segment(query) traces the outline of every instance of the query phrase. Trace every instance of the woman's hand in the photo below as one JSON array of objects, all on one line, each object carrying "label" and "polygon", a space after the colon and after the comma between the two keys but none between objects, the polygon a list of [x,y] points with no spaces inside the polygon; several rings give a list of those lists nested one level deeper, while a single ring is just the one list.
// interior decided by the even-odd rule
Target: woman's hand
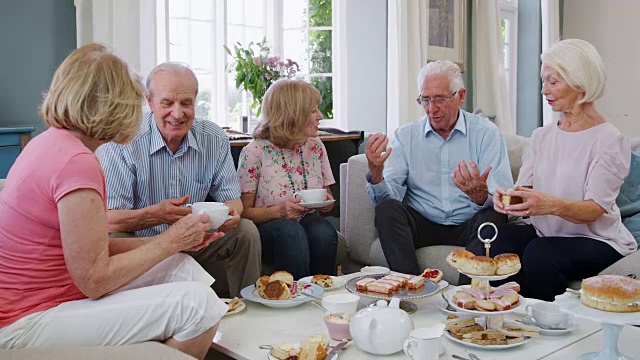
[{"label": "woman's hand", "polygon": [[212,241],[225,235],[222,233],[218,233],[208,234],[205,232],[211,229],[209,218],[206,214],[202,214],[198,215],[188,214],[169,228],[165,233],[171,245],[177,252],[186,250],[193,251],[193,249],[199,249],[207,245]]},{"label": "woman's hand", "polygon": [[[319,209],[320,212],[325,213],[329,212],[333,209],[335,202],[332,203]],[[327,192],[327,196],[325,200],[325,201],[334,200],[334,198],[330,192]]]},{"label": "woman's hand", "polygon": [[280,215],[284,218],[293,220],[297,220],[307,209],[299,204],[301,200],[292,198],[285,201],[280,207]]},{"label": "woman's hand", "polygon": [[[502,205],[507,215],[523,216],[555,215],[557,210],[560,199],[542,192],[537,192],[531,189],[522,187],[502,193],[512,196],[517,196],[522,197],[524,203],[506,206]],[[496,206],[494,201],[494,208]]]},{"label": "woman's hand", "polygon": [[503,195],[507,195],[507,191],[503,189],[496,189],[496,190],[493,195],[493,200],[494,210],[498,212],[503,214],[507,214],[507,212],[505,208],[505,206],[502,201],[502,197]]}]

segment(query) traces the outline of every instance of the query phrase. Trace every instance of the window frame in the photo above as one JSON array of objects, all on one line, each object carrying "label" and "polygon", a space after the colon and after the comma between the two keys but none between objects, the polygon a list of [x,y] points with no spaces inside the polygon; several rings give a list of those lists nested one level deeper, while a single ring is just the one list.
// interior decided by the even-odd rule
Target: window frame
[{"label": "window frame", "polygon": [[[230,118],[231,114],[227,113],[229,94],[227,88],[227,64],[233,59],[222,49],[222,45],[227,43],[227,0],[210,0],[212,12],[211,20],[194,20],[188,15],[184,17],[189,25],[189,30],[193,21],[209,21],[211,30],[210,38],[215,42],[211,49],[211,67],[207,69],[193,68],[197,75],[206,74],[211,77],[211,83],[206,86],[211,88],[211,106],[212,110],[208,120],[214,121],[221,126],[230,126],[235,129],[241,130],[242,124]],[[320,121],[322,126],[340,127],[339,117],[346,112],[340,101],[340,94],[347,91],[340,91],[340,87],[344,85],[344,81],[340,81],[340,71],[343,67],[339,65],[341,51],[337,45],[340,45],[338,32],[339,12],[344,13],[344,1],[332,0],[332,27],[311,27],[308,20],[305,31],[308,45],[311,30],[324,29],[332,31],[332,72],[324,74],[316,73],[305,73],[303,79],[310,82],[312,77],[327,75],[332,76],[333,96],[333,110],[334,118]],[[270,45],[274,54],[282,57],[284,46],[283,12],[284,0],[262,0],[264,8],[264,31],[267,41]],[[169,60],[170,48],[170,28],[169,24],[171,19],[179,18],[169,13],[169,0],[156,0],[156,30],[155,35],[156,51],[155,56],[158,64]],[[307,59],[305,69],[310,70],[310,59]],[[189,64],[194,62],[189,52]],[[185,6],[190,7],[192,2],[186,1]],[[308,8],[310,0],[305,0]],[[234,44],[226,44],[232,49]],[[297,61],[304,61],[301,59],[293,59]]]},{"label": "window frame", "polygon": [[510,112],[510,116],[514,130],[517,126],[517,75],[518,21],[518,0],[499,0],[500,17],[500,21],[505,20],[509,21],[510,26],[506,34],[508,64],[504,64],[508,71],[507,79],[509,91]]}]

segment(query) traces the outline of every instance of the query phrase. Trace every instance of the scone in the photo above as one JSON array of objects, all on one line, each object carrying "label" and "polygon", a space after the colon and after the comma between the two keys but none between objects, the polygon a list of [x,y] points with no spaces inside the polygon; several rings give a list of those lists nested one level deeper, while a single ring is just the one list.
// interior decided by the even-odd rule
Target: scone
[{"label": "scone", "polygon": [[497,267],[496,271],[496,275],[503,275],[512,274],[520,271],[521,267],[521,263],[518,255],[510,253],[505,253],[495,256],[494,259],[496,262]]},{"label": "scone", "polygon": [[307,338],[303,340],[298,358],[300,360],[324,360],[327,355],[326,349],[329,343],[329,339],[323,335],[315,335]]},{"label": "scone", "polygon": [[442,279],[443,275],[442,271],[435,269],[428,268],[423,271],[422,276],[429,280],[434,281],[432,282],[437,283]]},{"label": "scone", "polygon": [[460,269],[461,269],[462,265],[461,262],[463,262],[468,259],[474,257],[475,255],[469,251],[462,249],[458,249],[451,251],[447,257],[446,260],[449,264],[455,268]]},{"label": "scone", "polygon": [[282,281],[289,287],[293,286],[294,279],[292,274],[286,271],[282,270],[278,271],[276,271],[270,276],[269,280],[272,281],[278,280]]},{"label": "scone", "polygon": [[294,356],[298,356],[300,350],[296,345],[285,343],[280,344],[276,345],[271,345],[269,354],[277,359],[281,360],[285,360],[290,358]]},{"label": "scone", "polygon": [[266,297],[264,293],[264,290],[266,286],[269,282],[269,276],[261,276],[256,282],[255,286],[259,296],[263,298],[267,298]]},{"label": "scone", "polygon": [[291,298],[291,293],[289,287],[283,281],[279,280],[271,281],[266,285],[264,292],[266,299],[271,300],[287,300]]},{"label": "scone", "polygon": [[488,276],[495,275],[497,267],[496,261],[494,259],[484,256],[473,256],[475,257],[461,259],[460,264],[461,267],[459,269],[466,274],[476,275],[483,276]]},{"label": "scone", "polygon": [[312,283],[317,285],[325,289],[334,287],[333,286],[333,279],[331,276],[327,275],[317,274],[319,275],[314,275],[311,280]]}]

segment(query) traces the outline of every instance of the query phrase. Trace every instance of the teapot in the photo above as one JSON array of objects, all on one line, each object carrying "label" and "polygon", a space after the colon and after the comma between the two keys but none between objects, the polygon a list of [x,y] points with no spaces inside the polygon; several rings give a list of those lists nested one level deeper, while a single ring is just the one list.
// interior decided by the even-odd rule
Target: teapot
[{"label": "teapot", "polygon": [[414,329],[414,323],[407,313],[399,308],[399,298],[392,298],[388,305],[386,301],[382,300],[378,301],[375,306],[371,306],[358,311],[352,319],[350,326],[350,332],[356,346],[360,349],[367,352],[378,355],[387,355],[395,353],[402,350],[404,342],[409,336],[410,332]]}]

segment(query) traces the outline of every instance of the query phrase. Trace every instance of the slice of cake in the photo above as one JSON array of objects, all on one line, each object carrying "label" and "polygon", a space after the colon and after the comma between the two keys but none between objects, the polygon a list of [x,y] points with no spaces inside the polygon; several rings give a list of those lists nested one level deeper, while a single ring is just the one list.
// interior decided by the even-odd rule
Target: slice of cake
[{"label": "slice of cake", "polygon": [[424,277],[420,276],[414,276],[408,280],[407,287],[410,289],[417,289],[423,286],[424,286],[425,282],[426,279]]},{"label": "slice of cake", "polygon": [[385,294],[390,294],[393,290],[393,285],[386,283],[378,281],[374,281],[367,284],[367,291],[375,292]]},{"label": "slice of cake", "polygon": [[375,281],[375,279],[371,278],[364,278],[356,282],[356,289],[362,291],[366,291],[367,289],[367,284],[368,284]]}]

